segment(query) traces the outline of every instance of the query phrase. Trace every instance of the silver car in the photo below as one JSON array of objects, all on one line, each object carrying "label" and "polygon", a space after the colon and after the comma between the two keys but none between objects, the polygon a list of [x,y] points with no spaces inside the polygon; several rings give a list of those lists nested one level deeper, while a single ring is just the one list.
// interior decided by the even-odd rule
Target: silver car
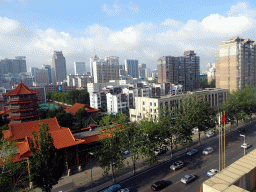
[{"label": "silver car", "polygon": [[203,150],[205,151],[201,152],[205,155],[207,155],[213,152],[213,148],[211,147],[209,147]]},{"label": "silver car", "polygon": [[174,163],[170,166],[170,169],[174,170],[174,171],[179,169],[183,167],[184,163],[182,161],[178,161]]},{"label": "silver car", "polygon": [[182,179],[181,177],[181,182],[185,184],[187,184],[193,181],[194,179],[195,181],[195,175],[189,174],[187,175],[185,175]]},{"label": "silver car", "polygon": [[214,132],[210,132],[206,134],[206,137],[212,137],[216,134]]}]

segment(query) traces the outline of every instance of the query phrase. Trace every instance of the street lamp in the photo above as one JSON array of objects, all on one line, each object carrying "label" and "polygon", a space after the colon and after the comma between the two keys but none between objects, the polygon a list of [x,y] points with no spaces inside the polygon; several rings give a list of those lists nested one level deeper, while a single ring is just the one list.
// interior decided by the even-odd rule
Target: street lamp
[{"label": "street lamp", "polygon": [[89,152],[90,156],[90,160],[91,168],[91,192],[93,192],[93,186],[92,173],[92,167],[91,160],[91,156],[94,155],[92,152]]},{"label": "street lamp", "polygon": [[[245,135],[240,134],[240,136],[244,137],[244,145],[245,143]],[[244,156],[245,154],[245,146],[244,148]]]}]

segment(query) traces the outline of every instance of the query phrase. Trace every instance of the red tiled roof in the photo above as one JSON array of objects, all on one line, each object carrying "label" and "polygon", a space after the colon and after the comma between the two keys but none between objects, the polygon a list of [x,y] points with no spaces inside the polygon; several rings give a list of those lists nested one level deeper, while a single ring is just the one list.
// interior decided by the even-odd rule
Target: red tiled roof
[{"label": "red tiled roof", "polygon": [[39,131],[39,126],[40,122],[43,122],[44,124],[48,124],[50,132],[60,130],[61,128],[58,123],[56,118],[50,118],[52,119],[48,119],[38,120],[26,122],[14,124],[9,124],[9,130],[5,131],[3,131],[3,133],[5,137],[5,139],[9,138],[11,138],[9,137],[18,139],[16,140],[23,139],[27,136],[28,137],[32,137],[33,128],[37,134]]},{"label": "red tiled roof", "polygon": [[0,111],[0,115],[8,115],[8,107],[3,107],[3,111]]},{"label": "red tiled roof", "polygon": [[92,143],[98,141],[101,136],[101,134],[95,134],[97,135],[88,136],[81,139],[84,139],[83,145],[84,144]]},{"label": "red tiled roof", "polygon": [[31,89],[26,86],[21,82],[15,89],[5,94],[6,95],[22,95],[34,93],[37,93],[37,91]]},{"label": "red tiled roof", "polygon": [[76,114],[79,109],[84,108],[85,108],[88,113],[96,112],[100,110],[99,109],[95,109],[86,104],[75,103],[74,105],[65,109],[64,110],[69,113]]}]

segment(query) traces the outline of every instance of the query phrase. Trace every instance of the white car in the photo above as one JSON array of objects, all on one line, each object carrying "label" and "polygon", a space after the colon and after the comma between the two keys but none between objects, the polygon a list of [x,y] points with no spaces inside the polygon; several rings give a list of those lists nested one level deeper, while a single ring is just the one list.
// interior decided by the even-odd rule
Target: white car
[{"label": "white car", "polygon": [[205,151],[201,152],[205,155],[207,155],[213,152],[213,148],[211,147],[209,147],[203,150]]},{"label": "white car", "polygon": [[250,147],[251,147],[251,145],[247,143],[243,143],[241,146],[241,148],[245,148],[246,149]]},{"label": "white car", "polygon": [[211,169],[211,170],[207,172],[207,176],[212,177],[216,174],[219,173],[219,170],[215,169]]},{"label": "white car", "polygon": [[181,177],[181,182],[185,184],[187,184],[193,181],[194,179],[195,181],[195,175],[189,174],[187,175],[185,175],[182,179]]},{"label": "white car", "polygon": [[214,132],[210,132],[206,134],[206,137],[211,137],[215,135],[215,133]]},{"label": "white car", "polygon": [[198,131],[199,130],[198,127],[196,127],[192,129],[194,130],[192,131]]},{"label": "white car", "polygon": [[126,155],[130,153],[128,149],[123,149],[121,152],[121,153]]}]

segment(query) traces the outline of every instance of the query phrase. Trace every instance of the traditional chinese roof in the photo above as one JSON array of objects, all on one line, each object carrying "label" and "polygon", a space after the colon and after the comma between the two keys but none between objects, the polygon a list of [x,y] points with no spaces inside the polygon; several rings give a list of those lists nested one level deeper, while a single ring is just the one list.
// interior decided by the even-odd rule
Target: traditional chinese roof
[{"label": "traditional chinese roof", "polygon": [[58,149],[66,148],[72,146],[84,143],[86,141],[82,139],[76,139],[72,134],[69,128],[61,127],[58,123],[56,118],[50,118],[52,119],[47,119],[27,122],[15,124],[9,124],[9,130],[3,131],[4,137],[6,139],[10,138],[14,138],[18,141],[17,146],[19,151],[20,152],[15,154],[13,161],[16,162],[23,160],[28,157],[32,156],[32,154],[30,150],[30,144],[33,139],[34,139],[32,135],[33,129],[37,133],[39,133],[39,126],[42,121],[44,124],[48,124],[51,137],[52,137],[54,146]]},{"label": "traditional chinese roof", "polygon": [[3,107],[3,109],[4,110],[0,111],[0,115],[8,115],[8,107]]},{"label": "traditional chinese roof", "polygon": [[21,82],[15,89],[11,91],[6,93],[5,95],[20,95],[33,94],[38,92],[36,91],[31,89],[26,86]]},{"label": "traditional chinese roof", "polygon": [[95,109],[86,104],[75,103],[74,105],[65,109],[64,110],[69,113],[76,114],[79,109],[84,108],[85,108],[85,110],[89,113],[91,113],[99,111],[99,109]]}]

